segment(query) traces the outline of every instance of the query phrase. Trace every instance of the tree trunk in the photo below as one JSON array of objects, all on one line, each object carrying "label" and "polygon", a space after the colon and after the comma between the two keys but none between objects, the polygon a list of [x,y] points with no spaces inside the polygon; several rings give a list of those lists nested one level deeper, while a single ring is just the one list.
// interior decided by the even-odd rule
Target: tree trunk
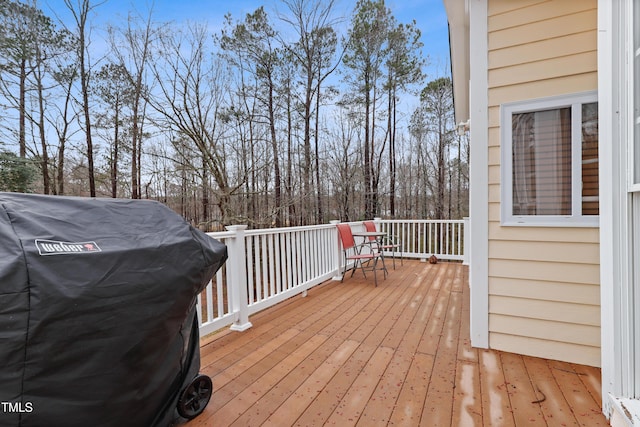
[{"label": "tree trunk", "polygon": [[43,190],[44,194],[50,194],[50,179],[48,167],[49,165],[49,161],[46,136],[45,132],[44,107],[44,96],[41,75],[38,75],[38,96],[39,118],[38,129],[42,152],[41,156],[43,183]]},{"label": "tree trunk", "polygon": [[79,44],[78,48],[80,73],[82,96],[84,119],[85,123],[86,141],[89,182],[90,197],[96,197],[96,190],[94,166],[94,159],[92,135],[91,116],[89,104],[89,74],[87,68],[86,52],[87,48],[86,31],[86,26],[89,10],[89,0],[81,0],[79,15],[76,17],[78,25],[79,35],[78,40]]},{"label": "tree trunk", "polygon": [[[93,146],[91,128],[91,118],[89,109],[88,82],[88,75],[83,64],[81,67],[81,73],[83,105],[83,109],[85,120],[86,142],[87,149],[88,171],[89,177],[90,197],[96,197],[96,190],[93,153]],[[82,55],[81,63],[84,64],[84,53]]]},{"label": "tree trunk", "polygon": [[275,215],[275,227],[281,227],[281,210],[282,206],[281,195],[281,182],[278,145],[276,129],[276,121],[274,105],[274,91],[273,84],[270,80],[269,95],[269,123],[273,155],[273,159],[275,187],[275,205],[274,209]]},{"label": "tree trunk", "polygon": [[208,175],[206,163],[206,160],[203,155],[202,160],[202,214],[203,218],[202,220],[204,223],[206,228],[205,231],[209,230],[210,217],[209,208],[209,196]]},{"label": "tree trunk", "polygon": [[443,123],[440,115],[438,130],[438,150],[437,157],[438,155],[437,166],[437,186],[436,215],[436,219],[443,219],[444,211],[445,189],[445,139],[443,133]]},{"label": "tree trunk", "polygon": [[365,120],[364,129],[365,133],[364,138],[364,178],[365,200],[365,207],[364,216],[368,219],[373,217],[371,199],[372,195],[371,180],[371,165],[370,142],[370,123],[371,97],[369,87],[369,75],[365,71]]},{"label": "tree trunk", "polygon": [[120,119],[119,114],[119,101],[117,98],[115,103],[114,132],[114,142],[112,154],[111,165],[111,188],[112,198],[117,198],[118,167],[119,155],[119,129],[120,131],[119,122]]},{"label": "tree trunk", "polygon": [[395,203],[396,181],[396,173],[395,169],[396,165],[395,150],[395,97],[391,82],[389,82],[388,97],[388,123],[389,145],[389,178],[390,182],[389,207],[391,218],[395,217]]},{"label": "tree trunk", "polygon": [[19,154],[20,158],[26,158],[26,64],[27,62],[25,57],[21,61],[20,68],[19,109]]},{"label": "tree trunk", "polygon": [[322,203],[322,187],[320,179],[319,146],[319,121],[320,99],[320,76],[318,76],[318,82],[316,95],[315,130],[315,164],[316,184],[317,206],[316,224],[321,224],[324,222],[324,218]]}]

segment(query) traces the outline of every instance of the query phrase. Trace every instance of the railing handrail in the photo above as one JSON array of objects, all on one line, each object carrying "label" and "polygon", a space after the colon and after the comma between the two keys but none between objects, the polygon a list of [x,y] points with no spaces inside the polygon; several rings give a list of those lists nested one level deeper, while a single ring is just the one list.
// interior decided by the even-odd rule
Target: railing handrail
[{"label": "railing handrail", "polygon": [[402,220],[389,220],[383,219],[379,221],[382,223],[409,223],[407,222],[416,223],[464,223],[465,221],[464,219],[460,219],[432,220],[427,220],[423,219],[423,220],[418,219]]},{"label": "railing handrail", "polygon": [[[249,315],[299,294],[305,295],[308,289],[332,278],[339,278],[343,266],[335,220],[329,224],[248,230],[246,225],[231,226],[225,231],[206,233],[211,237],[227,244],[229,259],[198,298],[198,309],[201,335],[205,335],[223,327],[231,325],[232,329],[240,331],[250,328]],[[467,228],[465,220],[384,220],[375,217],[374,221],[384,230],[397,232],[401,240],[400,256],[412,258],[426,259],[433,254],[444,260],[464,260],[464,232]],[[357,229],[364,227],[361,220],[347,223]]]},{"label": "railing handrail", "polygon": [[235,237],[236,233],[232,231],[222,231],[220,232],[207,232],[206,234],[216,239],[220,240],[222,239]]},{"label": "railing handrail", "polygon": [[321,225],[298,226],[292,227],[269,228],[267,229],[256,229],[246,230],[245,233],[247,235],[259,235],[274,234],[278,234],[285,233],[283,234],[293,233],[301,231],[305,231],[323,229],[329,229],[335,226],[331,224],[323,224]]},{"label": "railing handrail", "polygon": [[[247,236],[262,235],[272,234],[291,233],[300,231],[304,231],[318,229],[329,229],[335,226],[332,224],[321,224],[319,225],[300,226],[290,227],[271,228],[261,229],[248,229],[243,233]],[[208,232],[205,234],[217,239],[222,239],[236,236],[234,231],[220,231],[218,232]]]}]

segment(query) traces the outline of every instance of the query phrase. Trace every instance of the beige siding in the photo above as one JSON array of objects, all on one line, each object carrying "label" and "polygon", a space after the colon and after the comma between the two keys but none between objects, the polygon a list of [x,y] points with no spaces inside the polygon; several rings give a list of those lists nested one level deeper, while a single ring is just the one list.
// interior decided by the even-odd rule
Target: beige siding
[{"label": "beige siding", "polygon": [[[599,281],[599,269],[597,264],[581,264],[557,262],[535,261],[505,260],[503,259],[490,259],[489,274],[492,277],[515,278],[543,281],[559,281],[571,283],[581,283],[597,285]],[[550,241],[549,247],[555,246]],[[518,250],[514,245],[514,252]]]},{"label": "beige siding", "polygon": [[500,223],[501,182],[500,155],[500,105],[504,103],[597,89],[597,13],[595,0],[488,0],[488,16],[489,150],[488,180],[489,218],[489,312],[490,346],[496,349],[596,366],[600,365],[599,239],[597,228],[566,227],[503,227]]},{"label": "beige siding", "polygon": [[554,319],[550,321],[536,318],[528,318],[508,316],[497,314],[493,314],[490,318],[491,329],[496,333],[512,335],[516,336],[521,334],[521,330],[528,330],[528,335],[532,338],[581,345],[590,344],[591,347],[600,347],[600,330],[598,325],[578,325],[572,324],[571,328],[558,327],[558,319]]},{"label": "beige siding", "polygon": [[560,58],[592,51],[597,42],[597,35],[595,31],[589,31],[575,34],[572,34],[554,39],[541,40],[541,41],[524,45],[510,47],[492,51],[489,55],[489,63],[496,69],[518,64],[523,64],[531,62],[542,61],[549,58]]},{"label": "beige siding", "polygon": [[[528,82],[516,85],[496,87],[489,91],[489,101],[490,105],[500,106],[500,104],[520,99],[522,100],[552,96],[564,93],[568,94],[596,89],[597,87],[597,74],[595,72],[586,74],[579,74],[575,76],[568,76],[544,80],[537,82]],[[490,73],[489,79],[491,79],[491,70]]]},{"label": "beige siding", "polygon": [[[519,0],[517,1],[507,0],[505,1],[498,1],[490,3],[488,8],[489,22],[497,27],[507,28],[514,26],[527,24],[533,22],[552,19],[563,16],[572,15],[579,11],[593,10],[595,2],[568,0]],[[552,6],[548,4],[554,2]]]},{"label": "beige siding", "polygon": [[499,223],[499,213],[494,221],[490,222],[489,227],[489,234],[492,240],[506,240],[528,242],[534,241],[555,242],[599,243],[599,231],[596,229],[573,228],[561,229],[561,233],[558,228],[524,227],[501,227]]},{"label": "beige siding", "polygon": [[599,286],[595,285],[578,283],[551,281],[538,281],[534,280],[494,277],[491,284],[490,291],[492,295],[528,299],[541,299],[539,300],[552,299],[554,301],[578,304],[592,305],[599,306],[600,292]]},{"label": "beige siding", "polygon": [[526,245],[520,246],[515,252],[512,242],[507,240],[492,240],[489,246],[489,255],[492,259],[513,260],[518,260],[530,262],[535,262],[560,263],[583,264],[588,266],[597,265],[599,258],[599,245],[594,243],[557,242],[551,245],[545,241],[528,241]]},{"label": "beige siding", "polygon": [[[490,332],[490,341],[493,347],[505,351],[556,360],[592,366],[599,366],[600,362],[600,346],[589,346],[585,344],[575,344],[567,342],[555,341],[535,338],[527,336],[503,334],[498,332]],[[526,352],[522,351],[526,348]]]},{"label": "beige siding", "polygon": [[572,55],[549,59],[550,60],[518,64],[493,70],[489,77],[489,85],[493,87],[521,84],[526,84],[533,81],[551,80],[565,77],[566,70],[570,69],[577,74],[589,74],[595,67],[597,60],[596,56],[594,52],[585,52]]},{"label": "beige siding", "polygon": [[[528,43],[537,43],[543,40],[558,39],[569,34],[584,32],[595,29],[591,23],[597,21],[597,11],[594,6],[591,10],[581,11],[571,14],[557,17],[551,16],[546,19],[538,20],[534,17],[529,17],[533,20],[526,20],[526,7],[515,12],[523,12],[519,17],[519,23],[515,21],[507,27],[500,26],[506,22],[489,19],[489,34],[488,38],[490,49],[500,49]],[[543,5],[551,11],[554,5],[552,3],[564,4],[566,6],[573,6],[578,10],[592,3],[588,1],[562,0],[556,0]],[[516,2],[512,2],[516,6],[520,5]],[[514,15],[510,12],[509,16]]]}]

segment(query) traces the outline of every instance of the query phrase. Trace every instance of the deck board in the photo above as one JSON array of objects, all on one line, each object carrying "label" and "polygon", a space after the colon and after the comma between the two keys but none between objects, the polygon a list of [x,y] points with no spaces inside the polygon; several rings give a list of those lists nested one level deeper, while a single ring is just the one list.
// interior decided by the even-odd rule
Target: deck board
[{"label": "deck board", "polygon": [[468,266],[444,262],[434,265],[417,261],[404,261],[375,287],[372,277],[363,278],[361,271],[341,282],[328,282],[309,290],[307,297],[295,297],[251,317],[253,327],[243,333],[225,330],[201,339],[201,372],[213,377],[214,396],[204,412],[184,426],[316,426],[329,425],[352,426],[497,426],[546,425],[589,426],[608,425],[600,410],[600,370],[596,368],[470,347]]},{"label": "deck board", "polygon": [[515,426],[515,422],[511,405],[508,394],[507,385],[502,367],[501,357],[499,352],[484,350],[479,350],[479,370],[481,373],[481,395],[483,419],[483,426],[489,427],[494,426],[503,426],[508,427]]},{"label": "deck board", "polygon": [[511,408],[516,426],[527,425],[545,425],[545,419],[543,415],[539,404],[533,403],[540,400],[540,395],[534,387],[527,371],[522,357],[512,353],[501,353],[501,362],[504,374],[506,388],[510,403]]}]

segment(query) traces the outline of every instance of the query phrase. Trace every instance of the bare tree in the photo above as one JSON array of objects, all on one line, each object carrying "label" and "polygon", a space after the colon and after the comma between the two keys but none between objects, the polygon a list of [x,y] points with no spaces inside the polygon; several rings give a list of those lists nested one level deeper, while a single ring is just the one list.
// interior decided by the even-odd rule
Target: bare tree
[{"label": "bare tree", "polygon": [[159,38],[163,27],[154,25],[152,18],[152,8],[145,18],[132,14],[128,16],[126,28],[110,28],[111,44],[118,63],[128,71],[131,89],[131,109],[132,113],[130,134],[131,140],[131,199],[141,198],[141,171],[142,147],[147,95],[150,90],[147,80],[147,69],[153,53],[153,46]]},{"label": "bare tree", "polygon": [[[227,16],[223,30],[213,37],[208,24],[169,26],[133,11],[120,27],[108,28],[112,49],[99,58],[90,23],[99,4],[84,0],[64,0],[71,14],[71,54],[52,59],[49,41],[35,1],[0,0],[0,19],[6,30],[0,34],[0,144],[12,144],[44,172],[36,191],[63,194],[150,197],[168,204],[196,225],[215,230],[222,224],[243,222],[255,227],[306,224],[336,218],[354,220],[378,215],[436,217],[463,216],[468,185],[468,141],[453,134],[449,83],[437,81],[426,86],[420,108],[412,115],[409,133],[404,125],[411,112],[403,113],[402,96],[423,83],[420,35],[415,22],[400,25],[382,0],[358,0],[342,37],[340,18],[335,17],[336,0],[281,0],[277,27],[262,7],[236,21]],[[342,86],[331,86],[338,71],[344,76]],[[330,106],[338,88],[344,91],[337,105]]]},{"label": "bare tree", "polygon": [[92,4],[90,0],[76,0],[76,4],[71,0],[63,0],[66,6],[72,15],[76,25],[76,48],[77,60],[80,78],[81,92],[81,107],[83,112],[86,147],[87,167],[90,197],[96,197],[96,191],[94,159],[94,150],[92,138],[92,119],[89,98],[91,75],[90,47],[91,41],[89,23],[89,14],[103,3]]},{"label": "bare tree", "polygon": [[271,25],[264,8],[260,7],[252,14],[247,14],[244,21],[233,24],[230,14],[226,18],[226,26],[222,33],[221,39],[221,48],[232,54],[228,56],[235,64],[242,60],[246,60],[256,82],[255,94],[260,105],[259,111],[265,112],[255,117],[259,120],[263,120],[269,131],[269,136],[272,152],[273,177],[275,198],[274,215],[275,226],[280,226],[282,222],[282,183],[280,163],[280,152],[277,134],[277,104],[276,85],[282,62],[282,51],[276,46],[277,40],[277,34]]},{"label": "bare tree", "polygon": [[[386,45],[392,16],[382,0],[359,0],[357,4],[349,33],[344,61],[345,65],[354,73],[348,74],[347,80],[352,87],[356,95],[352,100],[358,103],[364,109],[363,116],[363,128],[364,132],[363,151],[364,186],[365,199],[364,212],[365,217],[370,218],[376,215],[378,210],[378,189],[380,162],[386,140],[381,144],[376,144],[376,111],[380,98],[382,67],[386,54]],[[381,145],[378,150],[376,145]]]},{"label": "bare tree", "polygon": [[[335,70],[340,63],[341,58],[334,58],[337,46],[337,36],[333,26],[339,21],[332,16],[335,1],[307,0],[282,0],[289,10],[289,16],[281,14],[280,19],[287,23],[296,33],[298,41],[287,48],[301,71],[303,118],[304,151],[303,164],[303,186],[305,195],[311,195],[311,172],[315,169],[316,207],[315,221],[321,222],[323,216],[321,198],[321,188],[319,164],[319,120],[321,93],[321,85]],[[312,169],[311,142],[312,127],[311,123],[315,111],[314,149],[315,163]]]},{"label": "bare tree", "polygon": [[409,86],[421,83],[424,79],[422,68],[424,62],[419,50],[422,46],[420,39],[420,32],[417,27],[415,20],[410,24],[396,24],[393,18],[388,38],[389,52],[386,63],[387,73],[387,81],[386,85],[388,102],[387,131],[389,143],[389,209],[391,217],[395,216],[396,170],[396,163],[397,159],[396,148],[397,116],[397,104],[400,91],[404,90]]},{"label": "bare tree", "polygon": [[[18,117],[18,134],[19,156],[23,159],[26,155],[26,148],[27,106],[26,96],[28,88],[28,78],[34,72],[33,65],[39,40],[38,31],[42,28],[43,24],[50,25],[48,18],[43,15],[41,11],[36,8],[18,1],[0,1],[0,24],[2,28],[0,35],[0,91],[8,111],[17,111]],[[16,96],[14,86],[17,86],[18,95]]]},{"label": "bare tree", "polygon": [[453,119],[453,107],[452,86],[450,78],[440,78],[428,83],[421,93],[421,104],[412,116],[411,132],[419,143],[419,156],[422,160],[424,169],[428,167],[432,174],[425,182],[425,187],[430,189],[434,200],[433,211],[429,212],[434,218],[441,219],[446,218],[447,206],[446,199],[449,170],[451,161],[449,154],[454,132]]},{"label": "bare tree", "polygon": [[335,112],[334,122],[338,125],[329,130],[330,134],[328,169],[334,202],[335,211],[331,213],[344,222],[354,220],[360,215],[361,211],[358,207],[362,201],[358,196],[357,186],[362,182],[358,175],[362,170],[354,160],[363,155],[358,150],[357,144],[361,127],[356,115],[347,108],[342,108]]},{"label": "bare tree", "polygon": [[111,196],[114,198],[118,197],[119,167],[120,163],[122,139],[128,130],[122,125],[127,123],[126,110],[127,106],[130,112],[133,103],[133,99],[136,92],[127,69],[122,64],[109,63],[102,66],[95,78],[92,87],[93,91],[100,99],[105,106],[104,112],[98,115],[97,126],[104,128],[112,135],[107,138],[110,147],[108,155],[109,171],[111,187]]},{"label": "bare tree", "polygon": [[74,65],[58,64],[57,69],[54,73],[54,79],[61,90],[61,99],[50,104],[51,109],[54,113],[49,117],[49,122],[53,128],[57,137],[58,144],[55,180],[54,194],[65,195],[65,163],[67,142],[78,130],[72,128],[72,123],[77,120],[77,112],[72,108],[73,94],[73,88],[77,75],[77,70]]},{"label": "bare tree", "polygon": [[[217,186],[214,192],[221,216],[221,223],[232,223],[231,196],[240,187],[231,185],[228,179],[227,163],[222,131],[219,127],[220,123],[217,119],[223,108],[224,97],[228,90],[228,71],[218,59],[207,49],[208,34],[206,26],[194,24],[182,31],[175,28],[162,32],[162,54],[152,65],[152,71],[157,83],[155,93],[148,100],[153,109],[160,115],[155,124],[162,129],[172,130],[178,138],[173,139],[178,156],[185,160],[184,165],[192,164],[193,153],[197,153]],[[198,172],[193,166],[191,172]]]}]

